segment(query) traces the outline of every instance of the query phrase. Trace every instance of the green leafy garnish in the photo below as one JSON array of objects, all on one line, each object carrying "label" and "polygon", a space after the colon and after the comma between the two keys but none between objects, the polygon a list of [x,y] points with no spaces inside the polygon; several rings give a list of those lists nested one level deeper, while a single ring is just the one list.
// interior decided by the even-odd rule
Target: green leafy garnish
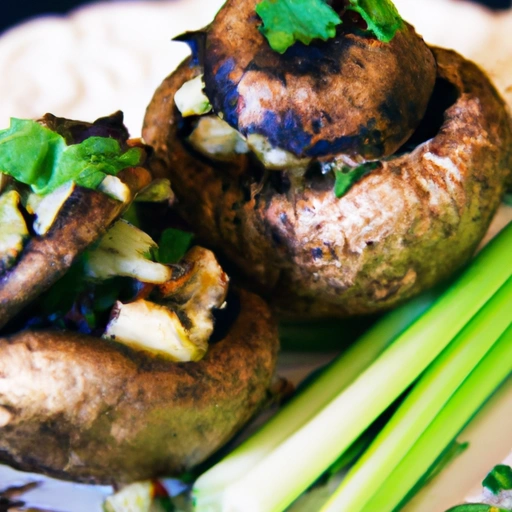
[{"label": "green leafy garnish", "polygon": [[512,192],[508,193],[506,193],[504,197],[503,201],[505,205],[512,206]]},{"label": "green leafy garnish", "polygon": [[496,465],[491,471],[482,482],[482,485],[489,490],[495,495],[498,495],[501,491],[512,490],[512,467],[505,465]]},{"label": "green leafy garnish", "polygon": [[[336,36],[336,27],[342,24],[342,20],[335,10],[323,0],[264,0],[256,5],[256,12],[263,21],[260,31],[267,39],[272,49],[282,54],[291,46],[299,41],[307,45],[316,39],[325,41]],[[346,9],[357,12],[365,21],[369,31],[375,35],[381,42],[390,42],[404,23],[393,3],[389,0],[349,0]]]},{"label": "green leafy garnish", "polygon": [[368,30],[374,34],[379,40],[386,43],[391,41],[398,30],[402,27],[404,23],[394,4],[389,0],[349,0],[350,4],[346,8],[360,14],[368,26]]},{"label": "green leafy garnish", "polygon": [[64,137],[34,121],[12,118],[10,128],[0,131],[0,170],[21,182],[30,186],[34,192],[40,195],[49,194],[65,183],[72,181],[86,188],[97,188],[107,175],[115,175],[122,169],[140,164],[143,154],[139,148],[133,148],[123,151],[115,139],[103,137],[91,137],[78,144],[67,145]]},{"label": "green leafy garnish", "polygon": [[353,168],[346,166],[342,167],[341,170],[337,169],[334,170],[335,179],[334,192],[337,198],[339,198],[346,194],[353,184],[360,180],[363,177],[379,166],[379,162],[371,162],[369,163],[363,164],[357,167]]},{"label": "green leafy garnish", "polygon": [[263,24],[260,28],[261,33],[266,37],[272,49],[282,54],[291,46],[298,41],[308,45],[315,39],[327,40],[334,37],[336,33],[336,27],[342,23],[337,13],[323,0],[264,0],[256,6],[256,13],[263,19]]},{"label": "green leafy garnish", "polygon": [[162,264],[173,264],[179,262],[185,254],[189,247],[194,235],[191,233],[176,229],[170,228],[162,232],[158,248],[154,257],[155,261]]}]

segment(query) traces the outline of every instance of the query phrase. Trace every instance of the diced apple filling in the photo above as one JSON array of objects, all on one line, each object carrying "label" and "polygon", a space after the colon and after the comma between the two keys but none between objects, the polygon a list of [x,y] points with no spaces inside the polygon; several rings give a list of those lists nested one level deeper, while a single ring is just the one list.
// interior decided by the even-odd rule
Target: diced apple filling
[{"label": "diced apple filling", "polygon": [[207,351],[207,340],[202,340],[200,344],[192,342],[175,312],[166,307],[144,300],[138,300],[128,304],[117,303],[114,308],[112,316],[103,337],[117,341],[136,349],[158,354],[175,361],[186,362],[200,360]]},{"label": "diced apple filling", "polygon": [[217,116],[206,116],[199,119],[196,127],[188,139],[191,145],[198,151],[206,156],[217,160],[226,161],[230,161],[239,154],[247,153],[249,150],[246,142],[239,132]]},{"label": "diced apple filling", "polygon": [[148,257],[149,253],[158,246],[150,236],[124,220],[119,220],[104,236],[97,247],[89,252],[88,265],[88,273],[92,278],[105,279],[116,276],[122,276],[131,277],[145,283],[159,284],[168,281],[172,275],[172,271],[170,267],[151,261]]},{"label": "diced apple filling", "polygon": [[201,247],[193,247],[178,265],[174,265],[173,277],[158,287],[155,299],[157,303],[141,299],[128,304],[116,303],[104,336],[138,350],[142,350],[163,356],[175,361],[197,361],[203,357],[208,347],[208,341],[214,329],[213,309],[221,308],[225,302],[229,280],[211,252]]},{"label": "diced apple filling", "polygon": [[47,233],[55,221],[59,212],[66,201],[72,194],[76,187],[73,182],[68,182],[57,189],[53,192],[41,198],[35,194],[31,193],[27,203],[28,209],[33,211],[36,216],[34,223],[34,231],[41,236]]},{"label": "diced apple filling", "polygon": [[197,115],[201,115],[211,111],[212,107],[208,98],[203,90],[204,88],[203,75],[200,75],[184,83],[176,93],[174,98],[176,106],[181,113],[183,117]]},{"label": "diced apple filling", "polygon": [[13,266],[20,253],[22,252],[26,238],[30,235],[24,218],[19,208],[20,196],[17,191],[12,190],[4,193],[0,197],[0,273],[4,272]]}]

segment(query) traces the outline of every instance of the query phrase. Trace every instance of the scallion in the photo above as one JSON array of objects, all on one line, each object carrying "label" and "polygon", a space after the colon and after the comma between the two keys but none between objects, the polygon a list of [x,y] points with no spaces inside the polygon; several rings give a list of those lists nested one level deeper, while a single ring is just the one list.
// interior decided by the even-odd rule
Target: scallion
[{"label": "scallion", "polygon": [[[512,224],[484,249],[463,274],[434,305],[387,348],[371,366],[314,417],[308,421],[239,479],[227,487],[218,506],[209,510],[256,512],[274,512],[283,510],[323,473],[391,403],[415,381],[471,319],[511,276],[510,257],[512,250]],[[243,458],[243,451],[237,455]]]},{"label": "scallion", "polygon": [[446,349],[427,370],[403,403],[369,448],[352,469],[324,508],[323,512],[346,510],[357,512],[363,510],[365,503],[371,499],[372,493],[379,488],[433,421],[461,385],[510,325],[511,317],[509,305],[512,304],[512,279],[511,277],[466,326]]}]

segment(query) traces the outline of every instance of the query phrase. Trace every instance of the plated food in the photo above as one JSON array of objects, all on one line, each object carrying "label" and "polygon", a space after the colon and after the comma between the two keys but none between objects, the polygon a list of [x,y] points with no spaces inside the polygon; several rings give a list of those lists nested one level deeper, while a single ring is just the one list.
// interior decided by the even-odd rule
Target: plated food
[{"label": "plated food", "polygon": [[[155,149],[154,166],[159,175],[171,177],[181,213],[207,243],[226,255],[250,285],[268,299],[280,316],[295,318],[342,316],[379,312],[394,306],[451,275],[469,259],[484,234],[498,206],[510,175],[512,130],[508,109],[483,71],[451,51],[427,47],[405,22],[390,43],[382,42],[365,29],[365,20],[343,7],[338,11],[345,24],[335,37],[306,46],[298,43],[282,55],[271,50],[259,30],[260,22],[254,12],[257,2],[236,2],[228,2],[211,25],[202,32],[185,35],[196,53],[161,84],[147,110],[143,137]],[[200,100],[212,109],[181,112],[175,101],[194,80],[205,83]],[[413,117],[401,102],[407,89]],[[384,119],[394,119],[390,126],[399,133],[388,133]],[[341,77],[324,72],[345,67]],[[357,77],[364,86],[361,90],[348,79]],[[237,52],[232,49],[235,40],[245,42]],[[230,39],[231,30],[245,37]],[[377,61],[372,60],[378,52],[387,53]],[[422,87],[415,86],[419,72]],[[379,99],[384,90],[387,100]]]},{"label": "plated food", "polygon": [[[129,139],[120,113],[87,124],[46,115],[41,121],[13,120],[10,128],[0,133],[1,166],[3,190],[0,196],[2,244],[0,286],[2,334],[0,341],[0,460],[15,467],[77,481],[101,483],[124,483],[163,475],[180,474],[203,461],[237,432],[265,401],[274,371],[278,342],[275,324],[264,301],[247,292],[229,288],[228,278],[210,251],[195,245],[186,251],[191,237],[176,229],[159,230],[169,192],[167,182],[153,181],[145,165],[145,148],[139,141]],[[139,228],[132,202],[136,199],[145,205]],[[158,246],[142,228],[143,223],[161,239]],[[130,223],[121,217],[131,205]]]},{"label": "plated food", "polygon": [[[498,158],[498,142],[507,132],[503,106],[481,73],[451,51],[430,50],[411,28],[398,20],[397,34],[386,43],[370,35],[360,17],[344,11],[342,23],[356,42],[349,51],[355,71],[363,69],[362,83],[370,76],[383,85],[366,105],[357,105],[367,86],[358,89],[340,87],[339,75],[332,73],[332,88],[319,80],[313,87],[323,91],[310,102],[310,74],[288,85],[294,93],[277,95],[281,101],[271,102],[275,116],[260,116],[252,92],[279,91],[283,80],[266,64],[282,58],[269,51],[263,39],[249,39],[255,46],[238,53],[242,64],[231,72],[244,75],[235,109],[230,75],[223,72],[230,66],[230,41],[223,37],[229,28],[242,35],[248,27],[232,16],[236,2],[230,2],[212,29],[211,67],[184,64],[177,75],[187,81],[164,99],[172,108],[179,141],[173,163],[212,167],[230,178],[210,179],[203,171],[184,177],[172,177],[182,183],[178,198],[185,217],[203,201],[215,233],[201,236],[226,252],[244,270],[246,282],[269,298],[276,296],[274,307],[282,316],[303,317],[352,314],[356,309],[342,310],[324,292],[334,283],[329,273],[311,284],[307,272],[328,265],[336,277],[341,267],[334,262],[333,251],[324,244],[321,258],[314,238],[308,246],[311,218],[321,218],[325,228],[340,220],[331,214],[367,181],[403,176],[409,163],[427,166],[429,172],[408,181],[416,186],[402,189],[393,188],[386,197],[400,198],[392,210],[380,208],[388,220],[405,202],[407,215],[417,214],[434,225],[414,224],[415,231],[390,247],[410,250],[424,233],[432,237],[428,257],[445,258],[451,265],[460,248],[453,237],[470,226],[481,233],[503,189],[504,171],[490,178],[491,158]],[[275,327],[262,300],[238,289],[229,288],[224,272],[210,251],[196,246],[171,264],[159,262],[165,243],[160,235],[161,209],[147,204],[138,229],[118,218],[136,198],[159,197],[158,187],[149,188],[144,163],[120,171],[115,176],[121,181],[94,195],[102,205],[105,196],[120,208],[109,222],[108,216],[82,241],[86,249],[73,246],[55,255],[55,272],[33,272],[31,283],[37,283],[35,297],[21,297],[20,304],[6,301],[4,339],[0,343],[7,388],[1,419],[5,422],[7,461],[16,466],[85,482],[127,482],[160,474],[177,474],[197,464],[224,442],[254,413],[265,399],[276,356]],[[400,288],[390,268],[376,280],[361,282],[349,308],[387,308],[417,291]],[[295,275],[313,297],[298,294],[296,285],[279,277],[270,288],[258,276],[278,270],[291,252],[283,245],[304,246],[304,259],[315,264],[299,267],[296,260],[286,263],[299,269]],[[53,315],[41,306],[64,292],[62,285],[87,275],[87,292],[66,312]],[[406,110],[406,95],[400,95],[394,123],[385,108],[372,120],[379,92],[410,88],[415,107]],[[89,283],[109,279],[130,267],[130,286],[110,294],[105,309],[94,296],[100,287]],[[15,273],[24,251],[40,236],[29,222],[27,233],[16,233],[20,249],[8,256],[4,274]],[[458,176],[447,155],[457,148],[458,163],[472,167],[480,151],[495,154],[484,162],[483,172]],[[457,125],[475,120],[462,110],[471,107],[482,126],[489,127],[489,113],[496,107],[497,130],[482,136]],[[295,242],[283,241],[268,215],[293,218]],[[356,260],[357,243],[370,241],[363,221],[352,229],[354,243],[346,252]],[[150,330],[145,327],[146,316],[155,316],[162,328],[154,343],[140,347]],[[368,50],[368,40],[386,66],[369,60],[367,77],[357,52]],[[242,242],[231,250],[216,231],[221,224],[230,238],[233,231],[246,231]],[[68,217],[59,224],[68,227],[65,239],[87,230],[87,223]],[[167,147],[152,162],[161,179],[169,177]],[[314,116],[308,116],[310,109],[332,109],[332,124],[319,126]],[[470,151],[458,151],[460,137],[480,140]],[[432,187],[433,177],[442,181],[428,166],[442,167],[443,187]],[[305,69],[300,44],[288,50]],[[468,220],[466,207],[475,213],[481,204],[484,218]],[[422,145],[436,126],[435,142],[425,152]],[[394,253],[378,245],[366,258]],[[26,273],[20,273],[18,290],[33,292],[33,286],[24,286]],[[201,44],[204,33],[185,36],[192,45]],[[404,73],[387,73],[390,67],[408,63]],[[165,115],[157,119],[156,130],[167,129]],[[373,295],[382,282],[386,293],[377,301]],[[9,189],[5,205],[12,207],[17,201]],[[258,260],[236,261],[257,250]],[[230,123],[224,123],[216,114],[226,110]],[[486,99],[478,109],[482,90],[495,99]],[[474,247],[477,234],[461,241]],[[133,190],[125,174],[138,178]],[[172,354],[161,346],[176,341]],[[451,245],[443,246],[436,237],[451,239]],[[140,142],[129,142],[129,148],[144,149]],[[364,267],[368,281],[376,268]],[[52,232],[57,224],[47,219],[46,226]],[[310,46],[317,51],[325,45],[317,41]],[[431,104],[441,99],[441,107],[432,111]],[[369,205],[354,200],[353,209]],[[341,125],[353,131],[335,133]],[[254,15],[247,14],[254,32]],[[64,379],[47,378],[64,372]],[[53,328],[50,338],[41,329]],[[329,75],[330,64],[319,70]],[[47,243],[44,247],[55,248],[62,244]],[[17,204],[27,204],[21,193]],[[305,130],[297,130],[297,117]],[[317,197],[332,199],[320,204]]]}]

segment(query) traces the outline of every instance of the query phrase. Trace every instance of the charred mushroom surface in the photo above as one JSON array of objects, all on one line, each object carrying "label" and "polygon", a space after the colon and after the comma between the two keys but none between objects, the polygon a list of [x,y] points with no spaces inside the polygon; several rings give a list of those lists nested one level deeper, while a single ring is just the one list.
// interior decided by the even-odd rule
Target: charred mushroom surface
[{"label": "charred mushroom surface", "polygon": [[439,105],[431,104],[425,117],[426,121],[407,145],[393,156],[380,161],[378,167],[359,181],[340,199],[334,195],[332,177],[310,169],[303,182],[296,184],[283,172],[264,173],[249,155],[243,154],[230,164],[198,156],[183,136],[183,121],[173,102],[174,95],[183,83],[200,74],[202,69],[189,60],[161,84],[148,108],[143,133],[146,142],[154,147],[153,170],[158,174],[171,177],[181,213],[208,243],[223,252],[283,316],[318,317],[371,313],[389,308],[447,277],[468,260],[485,232],[501,198],[512,164],[512,129],[508,110],[489,80],[479,68],[450,50],[433,49],[437,64],[437,86],[441,99]]},{"label": "charred mushroom surface", "polygon": [[206,31],[203,54],[205,91],[217,113],[222,113],[224,120],[246,137],[261,135],[273,146],[287,151],[299,158],[326,158],[342,154],[360,160],[380,158],[392,154],[410,137],[423,116],[435,82],[435,62],[431,51],[410,25],[404,24],[389,43],[381,42],[363,29],[365,23],[355,12],[345,11],[343,18],[344,22],[336,37],[326,42],[316,42],[308,46],[297,42],[282,55],[274,52],[258,29],[261,24],[254,10],[259,0],[229,0]]},{"label": "charred mushroom surface", "polygon": [[278,343],[277,330],[266,305],[259,297],[240,291],[240,312],[223,339],[212,346],[206,356],[199,362],[175,363],[138,353],[101,339],[70,332],[26,331],[0,340],[0,460],[20,469],[41,472],[61,478],[94,483],[124,483],[161,476],[178,475],[201,462],[231,438],[252,416],[264,400],[274,372]]}]

